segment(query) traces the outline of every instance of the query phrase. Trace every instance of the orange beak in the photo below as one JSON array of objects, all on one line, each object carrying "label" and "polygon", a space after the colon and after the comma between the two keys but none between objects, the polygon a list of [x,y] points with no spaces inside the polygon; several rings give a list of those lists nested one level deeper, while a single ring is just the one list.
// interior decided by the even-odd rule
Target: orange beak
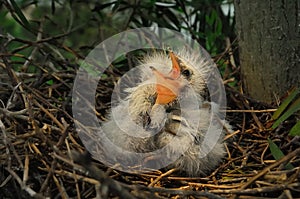
[{"label": "orange beak", "polygon": [[167,75],[165,75],[156,70],[155,68],[151,67],[155,76],[156,76],[156,91],[157,93],[156,104],[167,104],[175,100],[179,93],[181,87],[180,82],[178,79],[180,76],[180,69],[178,61],[175,55],[171,52],[170,51],[170,55],[172,63],[172,68],[171,72]]}]

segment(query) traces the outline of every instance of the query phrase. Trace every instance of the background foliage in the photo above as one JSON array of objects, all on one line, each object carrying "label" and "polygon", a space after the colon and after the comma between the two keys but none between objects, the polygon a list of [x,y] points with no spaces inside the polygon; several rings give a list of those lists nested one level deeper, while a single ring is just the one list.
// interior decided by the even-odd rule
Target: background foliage
[{"label": "background foliage", "polygon": [[[232,5],[231,1],[216,0],[182,1],[184,0],[168,1],[162,1],[150,0],[146,1],[136,0],[97,1],[63,0],[54,0],[50,1],[36,0],[25,0],[13,1],[2,3],[0,13],[2,20],[1,24],[3,32],[9,33],[14,37],[29,40],[34,40],[38,31],[42,32],[43,38],[61,36],[60,43],[74,49],[86,54],[89,49],[106,38],[129,28],[147,27],[152,26],[164,27],[182,32],[190,35],[209,51],[213,56],[222,52],[225,48],[224,41],[225,37],[236,38],[233,31],[234,25]],[[18,13],[18,8],[23,11]],[[16,46],[9,46],[13,48]]]}]

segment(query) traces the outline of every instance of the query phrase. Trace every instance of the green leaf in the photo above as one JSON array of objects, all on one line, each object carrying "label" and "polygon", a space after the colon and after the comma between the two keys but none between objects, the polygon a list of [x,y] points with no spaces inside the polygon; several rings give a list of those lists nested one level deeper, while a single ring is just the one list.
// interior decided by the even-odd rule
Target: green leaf
[{"label": "green leaf", "polygon": [[[268,141],[271,153],[275,159],[276,160],[278,160],[285,156],[283,152],[281,150],[272,140],[268,138]],[[292,169],[294,168],[289,162],[286,166],[286,169]]]},{"label": "green leaf", "polygon": [[268,138],[269,148],[270,146],[271,153],[276,160],[278,160],[283,157],[284,157],[284,154],[280,149],[272,140]]},{"label": "green leaf", "polygon": [[298,121],[292,128],[289,133],[289,135],[294,136],[300,136],[300,121]]},{"label": "green leaf", "polygon": [[300,110],[300,98],[298,99],[297,99],[283,115],[277,120],[276,121],[272,126],[273,129],[279,126],[279,124],[280,124],[284,121],[294,113],[299,110]]},{"label": "green leaf", "polygon": [[89,75],[91,75],[93,77],[98,77],[102,74],[101,69],[104,69],[100,67],[103,65],[100,62],[99,64],[100,65],[96,66],[96,63],[98,64],[96,61],[95,63],[89,63],[86,61],[78,61],[81,62],[80,65],[80,67],[84,69],[88,74]]},{"label": "green leaf", "polygon": [[13,7],[18,17],[26,28],[30,28],[28,27],[30,26],[28,21],[17,4],[14,0],[9,1],[11,2],[11,4]]},{"label": "green leaf", "polygon": [[294,88],[291,92],[292,93],[288,96],[274,113],[272,117],[273,120],[276,120],[282,113],[290,103],[297,95],[298,94],[300,93],[300,88],[298,89]]},{"label": "green leaf", "polygon": [[101,73],[101,79],[107,79],[108,77],[109,76],[103,73],[102,75]]},{"label": "green leaf", "polygon": [[50,85],[50,86],[54,84],[54,83],[53,79],[49,80],[45,83],[49,85]]},{"label": "green leaf", "polygon": [[115,12],[119,9],[119,7],[122,1],[120,0],[118,0],[114,2],[113,1],[114,5],[112,8],[112,11]]}]

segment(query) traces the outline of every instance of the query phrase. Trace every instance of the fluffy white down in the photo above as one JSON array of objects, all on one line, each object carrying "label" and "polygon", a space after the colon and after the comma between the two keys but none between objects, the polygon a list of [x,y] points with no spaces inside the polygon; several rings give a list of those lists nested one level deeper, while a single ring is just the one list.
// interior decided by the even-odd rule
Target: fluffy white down
[{"label": "fluffy white down", "polygon": [[[141,61],[138,74],[139,82],[135,87],[127,88],[128,96],[115,107],[114,111],[118,113],[117,116],[110,114],[109,121],[103,123],[102,127],[107,136],[112,142],[123,150],[141,153],[157,150],[167,146],[166,158],[171,158],[172,155],[180,153],[180,156],[168,165],[168,168],[177,168],[182,171],[191,176],[205,175],[210,171],[218,166],[226,154],[222,142],[223,138],[223,134],[217,138],[217,143],[206,156],[201,147],[206,144],[202,142],[210,126],[213,131],[223,128],[217,118],[211,114],[211,103],[203,100],[202,96],[206,87],[205,78],[212,63],[201,57],[203,55],[192,54],[185,50],[177,54],[183,65],[192,71],[192,77],[188,80],[183,80],[186,85],[179,97],[186,104],[192,103],[197,105],[197,109],[193,106],[183,106],[179,100],[167,106],[159,105],[154,105],[153,101],[155,96],[155,86],[152,82],[153,76],[150,66],[154,67],[161,72],[165,74],[169,73],[172,67],[171,61],[169,57],[166,53],[162,52],[146,55]],[[134,161],[138,161],[137,164],[142,164],[147,160],[136,157],[134,153],[127,156],[104,157],[113,161],[121,162],[125,159]],[[115,150],[99,147],[96,154],[91,154],[98,160],[97,156],[105,154],[105,150]],[[226,128],[230,130],[230,125],[224,120]],[[185,97],[188,100],[184,101]]]}]

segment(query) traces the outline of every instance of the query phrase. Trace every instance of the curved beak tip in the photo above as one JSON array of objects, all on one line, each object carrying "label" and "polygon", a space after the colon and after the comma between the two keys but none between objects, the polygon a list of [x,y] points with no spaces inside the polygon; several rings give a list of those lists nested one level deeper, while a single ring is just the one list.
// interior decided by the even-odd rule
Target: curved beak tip
[{"label": "curved beak tip", "polygon": [[172,68],[171,72],[167,75],[165,75],[158,71],[158,70],[151,66],[150,67],[152,71],[156,77],[156,91],[157,95],[156,104],[167,104],[175,100],[177,97],[179,93],[180,88],[180,84],[178,79],[180,76],[180,69],[178,61],[178,59],[171,50],[170,52],[170,56],[172,63]]}]

